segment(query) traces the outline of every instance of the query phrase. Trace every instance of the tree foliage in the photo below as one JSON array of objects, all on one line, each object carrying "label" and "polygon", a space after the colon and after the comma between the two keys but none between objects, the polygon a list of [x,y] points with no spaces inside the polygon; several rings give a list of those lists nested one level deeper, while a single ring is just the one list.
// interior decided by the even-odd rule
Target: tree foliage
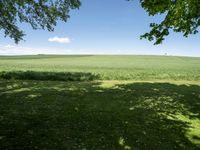
[{"label": "tree foliage", "polygon": [[165,36],[169,35],[170,30],[172,30],[175,32],[179,32],[183,33],[183,36],[188,37],[188,35],[198,33],[198,28],[200,25],[200,0],[140,0],[141,4],[141,5],[148,13],[151,16],[162,14],[166,16],[165,17],[164,19],[161,23],[157,24],[158,23],[152,23],[150,24],[151,30],[149,33],[145,33],[145,34],[141,36],[141,38],[145,38],[151,41],[155,39],[155,44],[159,44],[164,40]]},{"label": "tree foliage", "polygon": [[17,43],[21,40],[23,39],[24,33],[18,26],[17,24],[18,22],[23,23],[21,22],[29,23],[32,27],[34,29],[46,29],[49,31],[53,31],[55,26],[56,26],[57,20],[60,20],[66,22],[69,17],[69,13],[70,9],[72,9],[79,8],[80,4],[80,0],[0,0],[0,29],[3,29],[4,31],[5,36],[8,36],[13,39]]},{"label": "tree foliage", "polygon": [[[81,4],[80,0],[0,0],[0,29],[4,30],[5,36],[9,36],[9,37],[14,39],[16,43],[23,39],[24,33],[18,26],[18,22],[22,22],[29,23],[33,29],[46,29],[49,31],[53,31],[56,24],[58,20],[66,22],[69,17],[69,10],[79,8]],[[151,16],[163,14],[166,17],[159,23],[151,23],[150,26],[151,30],[140,37],[145,38],[151,41],[155,41],[154,45],[155,44],[161,44],[165,37],[169,35],[170,31],[171,30],[175,32],[181,32],[186,37],[192,34],[196,34],[200,25],[200,0],[140,0],[141,5],[147,12]]]}]

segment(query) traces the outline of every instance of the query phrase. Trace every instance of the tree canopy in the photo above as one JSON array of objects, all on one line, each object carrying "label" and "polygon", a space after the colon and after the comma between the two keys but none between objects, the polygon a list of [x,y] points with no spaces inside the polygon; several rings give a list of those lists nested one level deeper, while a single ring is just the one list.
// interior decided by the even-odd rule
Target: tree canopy
[{"label": "tree canopy", "polygon": [[72,9],[79,8],[80,4],[81,4],[79,0],[0,0],[0,29],[4,29],[5,36],[8,36],[13,39],[17,43],[21,40],[23,39],[24,33],[18,26],[17,24],[18,22],[23,23],[21,22],[29,23],[32,27],[34,29],[46,29],[49,31],[53,31],[55,26],[56,26],[57,21],[60,20],[66,22],[69,17],[69,13],[70,9]]},{"label": "tree canopy", "polygon": [[[58,20],[66,22],[69,17],[69,12],[71,9],[75,9],[79,8],[81,4],[80,0],[0,0],[0,30],[3,30],[5,36],[8,36],[13,39],[17,43],[22,39],[25,34],[18,26],[18,22],[23,23],[21,22],[29,23],[33,29],[46,29],[49,31],[53,31],[56,24]],[[200,25],[200,0],[140,0],[141,5],[147,12],[151,16],[163,14],[166,17],[159,23],[151,23],[150,26],[151,30],[140,37],[156,42],[153,44],[161,44],[165,37],[169,35],[170,30],[183,33],[183,36],[187,37],[191,34],[196,34]]]},{"label": "tree canopy", "polygon": [[184,34],[182,35],[186,37],[189,35],[198,33],[198,28],[200,25],[200,0],[140,0],[141,4],[141,5],[148,13],[151,16],[162,14],[166,15],[165,16],[164,20],[160,23],[159,24],[155,23],[150,23],[151,31],[148,33],[146,33],[140,37],[142,38],[146,38],[151,41],[155,39],[155,44],[160,44],[164,39],[164,37],[169,35],[169,33],[170,29],[174,31],[175,32],[180,32]]}]

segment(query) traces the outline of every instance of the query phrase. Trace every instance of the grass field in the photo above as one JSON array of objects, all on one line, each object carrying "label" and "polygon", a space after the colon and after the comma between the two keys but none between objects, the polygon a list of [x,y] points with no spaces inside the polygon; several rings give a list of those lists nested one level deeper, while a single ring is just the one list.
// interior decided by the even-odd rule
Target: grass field
[{"label": "grass field", "polygon": [[41,55],[37,56],[32,56],[4,57],[0,57],[0,71],[25,71],[30,70],[34,71],[51,72],[73,72],[90,73],[97,76],[101,80],[189,80],[193,81],[200,80],[200,58],[180,57],[156,56],[91,56],[54,56],[46,56]]},{"label": "grass field", "polygon": [[52,56],[41,55],[37,56],[30,56],[0,57],[0,149],[46,149],[99,150],[103,149],[110,150],[145,150],[149,149],[156,150],[168,150],[175,149],[196,150],[200,149],[200,58],[159,56]]}]

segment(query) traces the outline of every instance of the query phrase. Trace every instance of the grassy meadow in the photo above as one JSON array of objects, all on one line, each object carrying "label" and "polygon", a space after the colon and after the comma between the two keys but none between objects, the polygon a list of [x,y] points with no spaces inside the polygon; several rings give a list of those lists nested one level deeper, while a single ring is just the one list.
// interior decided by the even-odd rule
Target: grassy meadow
[{"label": "grassy meadow", "polygon": [[37,56],[0,56],[0,149],[54,149],[85,150],[145,150],[149,149],[156,150],[169,150],[173,149],[188,150],[196,150],[200,149],[200,58],[184,57],[156,56],[102,56],[89,55],[71,56],[39,55]]}]

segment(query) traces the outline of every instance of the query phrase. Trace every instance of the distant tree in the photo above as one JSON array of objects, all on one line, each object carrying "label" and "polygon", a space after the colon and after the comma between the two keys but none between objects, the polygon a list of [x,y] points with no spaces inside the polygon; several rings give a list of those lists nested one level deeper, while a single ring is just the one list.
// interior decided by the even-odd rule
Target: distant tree
[{"label": "distant tree", "polygon": [[[0,0],[0,30],[3,29],[6,37],[7,36],[14,39],[16,43],[23,39],[24,33],[22,30],[20,30],[17,24],[19,22],[25,22],[31,24],[33,29],[46,29],[49,31],[53,31],[57,21],[60,20],[66,22],[69,17],[69,10],[79,8],[81,4],[79,0]],[[165,37],[169,35],[170,30],[183,33],[183,36],[187,37],[191,34],[196,34],[200,25],[200,0],[140,0],[141,6],[147,11],[150,16],[153,16],[161,14],[165,15],[165,18],[159,23],[151,23],[150,26],[151,29],[149,33],[146,33],[140,37],[145,38],[151,41],[155,41],[154,45],[155,44],[161,44]]]},{"label": "distant tree", "polygon": [[32,27],[34,29],[46,29],[49,31],[53,31],[55,26],[56,26],[57,21],[60,20],[66,22],[69,17],[69,13],[70,9],[74,9],[79,8],[80,4],[80,0],[0,0],[0,30],[3,29],[4,31],[4,35],[9,37],[13,39],[17,43],[21,40],[23,39],[24,33],[18,26],[18,22],[22,22],[29,23]]}]

